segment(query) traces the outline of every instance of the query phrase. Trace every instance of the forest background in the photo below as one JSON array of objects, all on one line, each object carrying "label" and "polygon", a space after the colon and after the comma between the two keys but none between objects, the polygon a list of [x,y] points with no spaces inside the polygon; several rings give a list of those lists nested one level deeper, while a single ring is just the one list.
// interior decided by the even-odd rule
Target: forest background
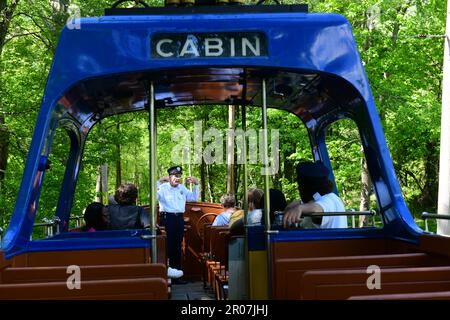
[{"label": "forest background", "polygon": [[[332,12],[342,14],[350,21],[362,60],[368,77],[398,178],[409,209],[421,226],[420,212],[436,212],[438,183],[442,71],[446,0],[315,0],[287,1],[283,3],[308,3],[310,12]],[[70,16],[101,16],[113,1],[99,0],[70,1],[66,0],[0,0],[0,227],[6,228],[13,211],[40,104],[60,32]],[[112,194],[121,182],[132,182],[139,186],[139,204],[148,203],[149,183],[147,113],[136,113],[108,118],[95,127],[86,146],[72,210],[72,215],[80,215],[85,206],[96,199],[106,202],[107,194]],[[339,192],[347,208],[366,210],[376,206],[355,125],[348,119],[331,125],[327,133],[327,143]],[[241,127],[240,107],[224,106],[194,107],[161,110],[158,114],[158,175],[166,175],[166,169],[173,164],[171,157],[174,146],[179,142],[172,139],[173,130],[184,128],[192,133],[194,121],[201,121],[204,128],[214,127],[224,131],[229,127]],[[289,201],[299,198],[295,179],[295,166],[299,161],[312,158],[309,141],[302,123],[293,115],[273,109],[269,111],[269,127],[280,131],[279,165],[279,172],[270,178],[272,186],[283,191]],[[185,173],[201,178],[201,196],[203,201],[217,202],[224,192],[234,192],[238,200],[242,197],[242,167],[212,164],[191,165],[182,162]],[[68,153],[69,139],[61,129],[55,136],[51,155],[52,167],[46,175],[39,203],[37,220],[54,216]],[[260,165],[249,165],[249,187],[263,187],[263,178],[259,173]],[[261,127],[261,110],[249,107],[247,127],[257,129]],[[163,0],[147,1],[148,5],[163,6]]]}]

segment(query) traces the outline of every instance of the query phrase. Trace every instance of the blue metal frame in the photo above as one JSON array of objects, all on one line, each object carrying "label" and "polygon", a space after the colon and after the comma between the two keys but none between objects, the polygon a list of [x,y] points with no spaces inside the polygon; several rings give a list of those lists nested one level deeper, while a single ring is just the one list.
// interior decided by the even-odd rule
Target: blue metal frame
[{"label": "blue metal frame", "polygon": [[[351,27],[345,18],[336,14],[284,13],[241,13],[228,15],[214,14],[194,14],[150,16],[112,16],[81,19],[81,29],[70,30],[66,27],[62,32],[48,79],[12,219],[3,239],[3,249],[7,258],[23,252],[35,250],[73,249],[81,246],[79,240],[67,239],[60,242],[48,241],[29,241],[36,213],[39,193],[43,172],[38,169],[41,156],[48,156],[43,144],[51,145],[51,135],[60,119],[73,119],[73,135],[78,135],[80,148],[90,129],[97,122],[92,117],[92,108],[88,105],[78,104],[77,98],[68,96],[69,90],[92,79],[103,78],[127,79],[127,75],[145,72],[157,72],[163,70],[175,70],[190,67],[206,68],[215,67],[250,67],[262,69],[282,69],[300,73],[305,72],[329,75],[329,81],[336,81],[336,86],[346,85],[357,91],[363,103],[359,113],[352,115],[361,133],[371,176],[375,187],[378,203],[386,222],[383,232],[387,236],[416,240],[422,231],[418,228],[407,208],[401,193],[368,82],[352,33]],[[152,34],[170,32],[264,32],[268,37],[269,57],[168,59],[151,60],[150,55],[150,41]],[[82,150],[75,150],[70,154],[62,194],[58,205],[59,215],[66,219],[72,202]],[[116,247],[132,247],[138,242],[131,237],[123,237],[120,241],[107,243]],[[93,242],[89,244],[92,249],[105,248],[106,242]],[[341,231],[322,232],[324,237],[336,238]],[[326,160],[327,155],[320,142],[319,156]],[[78,113],[76,119],[71,118],[70,113]],[[307,232],[302,239],[314,234]],[[133,110],[143,110],[143,105]],[[355,230],[348,230],[343,233],[348,234]],[[317,138],[321,142],[319,129]],[[290,239],[291,232],[285,236]]]}]

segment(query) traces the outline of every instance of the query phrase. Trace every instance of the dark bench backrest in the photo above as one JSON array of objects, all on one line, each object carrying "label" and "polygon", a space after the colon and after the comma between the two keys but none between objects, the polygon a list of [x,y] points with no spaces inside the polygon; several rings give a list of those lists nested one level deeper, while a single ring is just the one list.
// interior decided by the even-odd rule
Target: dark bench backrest
[{"label": "dark bench backrest", "polygon": [[225,234],[230,232],[228,227],[212,227],[210,234],[210,251],[212,255],[213,260],[221,262],[222,265],[225,265],[227,260],[227,255],[228,239]]},{"label": "dark bench backrest", "polygon": [[81,281],[81,290],[75,289],[69,290],[66,282],[31,283],[23,284],[4,284],[0,285],[0,300],[13,299],[41,299],[45,300],[64,299],[137,299],[142,300],[167,299],[168,295],[167,284],[166,280],[161,278],[143,278],[141,279],[122,279],[118,280],[86,281]]},{"label": "dark bench backrest", "polygon": [[353,296],[348,299],[351,300],[450,300],[450,291],[445,291],[443,292],[433,292],[413,293],[391,294],[378,295],[360,296]]},{"label": "dark bench backrest", "polygon": [[447,259],[431,256],[424,253],[407,253],[409,254],[370,255],[354,256],[332,257],[277,259],[274,262],[273,274],[274,278],[273,287],[275,299],[300,299],[301,295],[300,286],[302,282],[302,278],[305,272],[312,270],[335,269],[341,268],[342,269],[357,268],[365,270],[369,265],[377,265],[381,267],[402,267],[425,266],[432,266],[441,265],[448,263]]},{"label": "dark bench backrest", "polygon": [[[80,266],[80,273],[82,281],[89,280],[133,279],[134,278],[166,278],[166,266],[162,264],[127,264],[123,265],[113,265],[91,266]],[[2,278],[3,284],[20,283],[45,282],[61,282],[66,281],[70,274],[67,273],[67,267],[43,267],[21,268],[7,268],[3,271]]]},{"label": "dark bench backrest", "polygon": [[370,290],[367,286],[367,281],[370,275],[365,269],[358,269],[317,271],[309,271],[304,274],[300,287],[301,294],[303,299],[347,299],[352,296],[367,295],[431,292],[446,291],[450,291],[450,267],[441,267],[395,268],[381,269],[381,284],[380,289],[374,289]]}]

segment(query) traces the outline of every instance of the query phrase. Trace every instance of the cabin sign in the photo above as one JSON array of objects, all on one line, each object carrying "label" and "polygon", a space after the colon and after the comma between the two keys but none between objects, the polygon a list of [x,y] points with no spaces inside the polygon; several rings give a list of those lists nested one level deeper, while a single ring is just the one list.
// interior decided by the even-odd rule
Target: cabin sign
[{"label": "cabin sign", "polygon": [[241,32],[237,33],[200,33],[178,34],[156,34],[151,37],[151,56],[154,59],[193,58],[212,58],[247,57],[259,57],[268,55],[267,40],[264,33],[256,32],[252,32],[244,33]]}]

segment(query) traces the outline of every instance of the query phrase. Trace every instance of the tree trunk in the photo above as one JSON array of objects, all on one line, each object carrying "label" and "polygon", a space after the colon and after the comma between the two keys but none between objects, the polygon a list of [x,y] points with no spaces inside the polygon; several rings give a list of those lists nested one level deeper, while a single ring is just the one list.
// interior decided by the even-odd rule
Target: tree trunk
[{"label": "tree trunk", "polygon": [[206,165],[202,156],[202,161],[200,167],[200,177],[201,191],[200,189],[201,195],[201,201],[204,202],[206,197]]},{"label": "tree trunk", "polygon": [[19,0],[11,0],[9,5],[7,4],[7,0],[0,0],[0,58],[2,53],[2,52],[5,41],[6,36],[8,32],[11,20],[15,10],[19,2]]},{"label": "tree trunk", "polygon": [[109,165],[105,164],[101,166],[101,180],[102,186],[101,184],[101,189],[103,196],[102,195],[103,200],[103,204],[108,204],[108,166]]},{"label": "tree trunk", "polygon": [[[9,143],[10,139],[9,132],[5,124],[6,122],[3,113],[4,110],[2,98],[2,88],[0,88],[0,195],[2,195],[2,187],[3,181],[5,177],[7,167],[8,155]],[[6,36],[8,32],[11,20],[15,10],[18,4],[19,0],[11,0],[9,4],[7,4],[7,0],[0,0],[0,62],[5,42]],[[2,227],[4,220],[4,208],[0,208],[0,222]],[[0,78],[0,84],[3,82]],[[0,68],[0,76],[2,72]]]},{"label": "tree trunk", "polygon": [[[0,113],[0,197],[3,193],[3,181],[5,177],[8,157],[9,135],[8,129],[4,126],[4,118]],[[0,226],[1,228],[4,224],[5,213],[4,210],[5,210],[3,206],[0,206]]]},{"label": "tree trunk", "polygon": [[208,165],[206,165],[207,184],[208,188],[209,198],[209,202],[213,203],[214,201],[213,193],[212,188],[211,176],[210,171],[210,166]]},{"label": "tree trunk", "polygon": [[226,187],[227,193],[234,194],[235,192],[234,178],[235,170],[235,164],[234,157],[235,159],[234,144],[234,134],[231,134],[231,132],[234,132],[235,126],[235,121],[236,109],[234,105],[229,105],[228,110],[228,128],[229,134],[227,134],[227,183]]},{"label": "tree trunk", "polygon": [[235,190],[234,192],[236,203],[238,203],[240,198],[238,195],[240,191],[240,184],[241,178],[243,182],[243,177],[241,177],[241,171],[242,165],[239,165],[235,166],[235,176],[234,174],[235,179],[234,180]]},{"label": "tree trunk", "polygon": [[94,201],[97,202],[103,203],[102,194],[102,187],[101,166],[99,166],[97,171],[96,182],[96,193]]},{"label": "tree trunk", "polygon": [[[282,176],[280,168],[279,168],[276,174],[272,176],[272,180],[273,188],[278,190],[283,191],[282,188],[281,178]],[[279,152],[278,157],[279,160],[280,158],[280,162],[279,162],[281,165],[283,159],[280,157],[282,156],[281,149],[279,149],[278,152]]]},{"label": "tree trunk", "polygon": [[283,155],[284,160],[283,165],[284,169],[282,175],[283,173],[283,178],[287,179],[287,181],[292,182],[290,183],[296,182],[296,176],[295,167],[292,160],[288,159],[284,156]]},{"label": "tree trunk", "polygon": [[108,202],[108,168],[107,164],[105,164],[100,166],[99,165],[98,169],[96,181],[96,196],[95,201],[100,203],[107,204]]},{"label": "tree trunk", "polygon": [[[116,190],[118,189],[122,182],[122,177],[121,158],[121,146],[119,142],[117,143],[116,144],[116,153],[117,151],[116,158],[116,181],[115,186],[116,184]],[[120,133],[120,125],[118,122],[116,125],[116,130],[119,135]]]},{"label": "tree trunk", "polygon": [[9,138],[9,134],[8,129],[4,126],[5,122],[4,116],[0,115],[0,189],[1,191],[2,182],[5,176],[7,164],[8,154]]},{"label": "tree trunk", "polygon": [[[370,210],[370,200],[371,182],[369,173],[366,160],[364,156],[361,159],[361,181],[360,204],[360,211],[366,211]],[[368,225],[368,216],[359,216],[359,228],[364,227]]]},{"label": "tree trunk", "polygon": [[435,207],[438,199],[438,179],[439,171],[438,167],[439,159],[439,154],[437,150],[437,142],[429,141],[426,146],[427,153],[424,162],[425,173],[424,180],[424,187],[422,195],[420,199],[420,205],[426,208],[431,208]]}]

